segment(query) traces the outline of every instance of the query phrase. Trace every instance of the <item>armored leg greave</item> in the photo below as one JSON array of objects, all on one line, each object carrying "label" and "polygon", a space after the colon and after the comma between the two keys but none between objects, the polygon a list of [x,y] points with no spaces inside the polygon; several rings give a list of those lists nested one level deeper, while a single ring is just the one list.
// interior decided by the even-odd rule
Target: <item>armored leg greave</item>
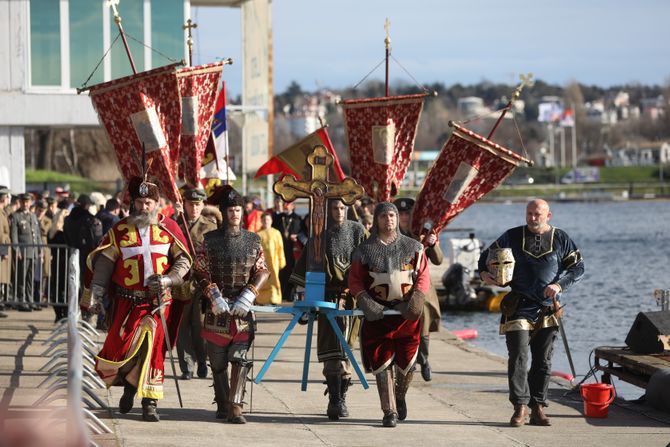
[{"label": "armored leg greave", "polygon": [[247,375],[251,367],[251,363],[243,365],[239,363],[232,363],[230,383],[230,407],[228,413],[228,421],[233,423],[242,424],[246,423],[246,420],[242,414],[243,404]]},{"label": "armored leg greave", "polygon": [[402,374],[402,372],[396,367],[396,380],[395,384],[396,402],[399,420],[405,420],[407,416],[407,407],[405,397],[414,374],[414,370],[412,369],[406,374]]},{"label": "armored leg greave", "polygon": [[228,374],[227,369],[222,370],[224,371],[213,374],[215,399],[214,399],[217,405],[216,416],[217,419],[226,419],[228,415],[229,395],[230,390],[228,380]]},{"label": "armored leg greave", "polygon": [[384,427],[395,427],[397,424],[397,414],[395,394],[395,386],[393,378],[393,373],[392,366],[375,375],[380,399],[381,407],[384,414],[382,423]]}]

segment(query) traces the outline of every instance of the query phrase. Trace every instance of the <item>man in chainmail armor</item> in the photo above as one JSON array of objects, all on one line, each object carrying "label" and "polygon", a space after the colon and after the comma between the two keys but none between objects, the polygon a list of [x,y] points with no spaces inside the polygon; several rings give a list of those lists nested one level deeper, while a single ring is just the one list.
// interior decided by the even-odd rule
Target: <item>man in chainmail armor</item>
[{"label": "man in chainmail armor", "polygon": [[[413,376],[413,369],[418,353],[421,330],[421,317],[430,282],[428,269],[422,245],[417,241],[401,234],[398,227],[398,210],[391,202],[381,202],[375,208],[372,235],[357,248],[353,256],[349,277],[350,292],[357,300],[357,305],[365,314],[360,334],[362,355],[365,369],[375,375],[383,414],[383,427],[395,427],[398,420],[404,420],[407,416],[406,393]],[[386,309],[397,309],[401,315],[383,315]]]},{"label": "man in chainmail armor", "polygon": [[[269,276],[259,235],[241,228],[243,198],[229,185],[222,195],[220,206],[224,219],[223,225],[218,229],[205,234],[202,247],[198,254],[194,273],[211,305],[205,312],[202,335],[206,341],[214,382],[215,401],[217,405],[216,418],[239,424],[247,423],[242,412],[247,376],[251,368],[251,361],[247,360],[247,354],[254,337],[254,316],[250,309],[258,294],[258,290]],[[231,363],[230,381],[228,381],[228,363]]]},{"label": "man in chainmail armor", "polygon": [[[329,220],[325,235],[325,253],[324,270],[326,274],[326,283],[325,300],[337,304],[339,309],[351,309],[355,308],[353,298],[348,292],[348,276],[352,255],[357,246],[367,238],[367,233],[361,224],[347,219],[347,207],[339,200],[330,200],[329,205]],[[347,391],[351,381],[350,363],[343,348],[326,317],[319,314],[318,321],[317,353],[319,361],[323,363],[323,372],[328,387],[329,401],[326,413],[330,420],[336,420],[349,415],[345,400]],[[350,317],[338,317],[336,320],[343,334],[351,346],[356,340],[358,333],[357,319]],[[291,282],[300,288],[304,288],[305,284],[306,258],[308,250],[304,250],[291,276]]]}]

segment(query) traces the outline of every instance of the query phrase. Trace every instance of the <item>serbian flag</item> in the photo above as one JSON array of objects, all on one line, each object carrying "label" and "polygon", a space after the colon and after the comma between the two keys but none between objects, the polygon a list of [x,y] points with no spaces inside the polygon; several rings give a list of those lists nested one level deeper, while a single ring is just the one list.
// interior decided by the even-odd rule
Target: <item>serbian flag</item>
[{"label": "serbian flag", "polygon": [[181,125],[181,140],[178,146],[171,148],[171,157],[175,162],[173,168],[178,171],[174,175],[191,185],[196,185],[200,179],[200,171],[208,140],[210,135],[218,87],[222,72],[223,62],[184,68],[177,70],[177,76],[181,99],[182,118]]},{"label": "serbian flag", "polygon": [[147,162],[151,162],[151,167],[148,177],[156,181],[162,193],[171,201],[179,201],[180,197],[176,186],[171,154],[171,149],[179,146],[181,123],[181,110],[180,97],[176,71],[177,63],[152,70],[96,85],[90,88],[89,92],[93,105],[115,151],[118,166],[127,184],[131,177],[142,175],[143,146],[146,146]]},{"label": "serbian flag", "polygon": [[329,173],[329,178],[332,180],[336,179],[341,182],[346,177],[342,169],[325,126],[308,135],[297,143],[284,150],[279,154],[273,157],[260,167],[256,173],[255,178],[267,175],[280,173],[293,175],[297,179],[307,179],[311,178],[311,167],[307,162],[307,157],[313,150],[315,146],[320,145],[324,146],[329,153],[333,156],[333,161]]},{"label": "serbian flag", "polygon": [[450,122],[450,126],[454,127],[454,131],[442,149],[437,159],[431,168],[417,197],[412,216],[412,230],[415,235],[432,230],[437,234],[460,213],[503,182],[521,162],[531,165],[530,161],[511,151],[469,130]]},{"label": "serbian flag", "polygon": [[426,94],[420,94],[369,99],[347,100],[342,103],[346,136],[348,143],[351,162],[352,177],[364,186],[367,194],[379,201],[387,201],[395,194],[405,175],[409,165],[421,112]]}]

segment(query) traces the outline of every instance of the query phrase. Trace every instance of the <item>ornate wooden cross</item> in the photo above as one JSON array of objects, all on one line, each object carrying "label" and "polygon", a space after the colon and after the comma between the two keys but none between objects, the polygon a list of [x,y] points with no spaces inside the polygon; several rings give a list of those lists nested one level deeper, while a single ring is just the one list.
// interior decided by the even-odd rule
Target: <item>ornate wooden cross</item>
[{"label": "ornate wooden cross", "polygon": [[364,195],[364,188],[353,179],[348,177],[340,183],[328,182],[328,175],[329,169],[333,162],[333,157],[324,146],[318,145],[308,157],[307,161],[311,166],[311,180],[298,180],[293,176],[287,175],[274,184],[274,191],[286,201],[290,202],[298,198],[310,198],[310,241],[308,246],[307,271],[323,271],[323,265],[324,245],[322,240],[325,232],[328,213],[327,203],[328,199],[340,199],[345,205],[352,205],[356,200]]}]

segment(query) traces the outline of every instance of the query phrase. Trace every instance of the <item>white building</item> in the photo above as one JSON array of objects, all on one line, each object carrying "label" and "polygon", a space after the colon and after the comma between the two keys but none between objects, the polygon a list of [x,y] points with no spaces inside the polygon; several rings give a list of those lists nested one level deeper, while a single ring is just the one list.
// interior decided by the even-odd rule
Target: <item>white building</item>
[{"label": "white building", "polygon": [[[25,191],[25,132],[32,128],[80,128],[100,125],[87,94],[77,95],[76,88],[86,83],[91,85],[132,74],[121,40],[117,42],[103,61],[103,56],[118,34],[111,9],[106,0],[0,0],[0,161],[0,185],[7,185],[14,192]],[[181,27],[190,16],[191,6],[239,6],[245,4],[244,0],[122,0],[118,6],[125,32],[130,36],[129,43],[137,70],[141,71],[172,63],[168,59],[160,57],[139,42],[160,50],[165,55],[177,61],[187,59],[186,32]],[[266,2],[270,0],[250,0]]]}]

